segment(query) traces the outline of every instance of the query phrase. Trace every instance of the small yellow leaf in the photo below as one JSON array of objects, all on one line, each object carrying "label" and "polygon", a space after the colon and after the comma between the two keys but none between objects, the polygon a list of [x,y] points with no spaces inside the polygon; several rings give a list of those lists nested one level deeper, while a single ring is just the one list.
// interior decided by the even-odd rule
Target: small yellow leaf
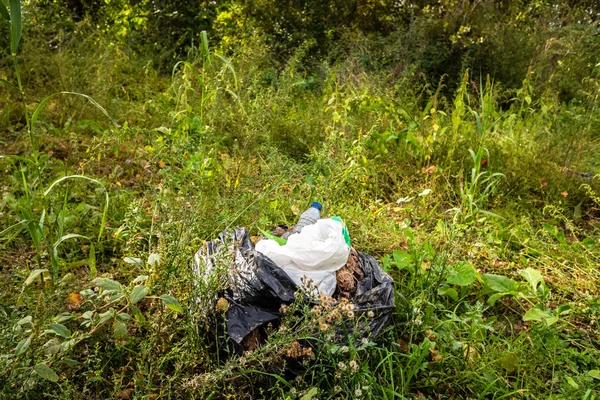
[{"label": "small yellow leaf", "polygon": [[73,292],[68,296],[67,301],[67,308],[72,311],[77,310],[80,306],[82,302],[83,299],[81,294],[77,292]]}]

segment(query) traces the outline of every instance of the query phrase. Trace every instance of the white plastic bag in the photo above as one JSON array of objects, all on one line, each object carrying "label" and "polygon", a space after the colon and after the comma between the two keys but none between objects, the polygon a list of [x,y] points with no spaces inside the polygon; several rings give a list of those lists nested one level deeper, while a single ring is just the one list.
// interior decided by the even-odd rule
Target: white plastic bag
[{"label": "white plastic bag", "polygon": [[259,241],[255,246],[256,250],[267,256],[278,266],[284,270],[297,285],[302,285],[301,278],[305,276],[313,281],[319,292],[329,296],[333,295],[336,287],[336,276],[335,272],[346,264],[350,253],[350,248],[344,239],[342,222],[327,218],[318,220],[315,224],[304,227],[301,232],[290,236],[286,244],[281,247],[276,241],[268,239]]}]

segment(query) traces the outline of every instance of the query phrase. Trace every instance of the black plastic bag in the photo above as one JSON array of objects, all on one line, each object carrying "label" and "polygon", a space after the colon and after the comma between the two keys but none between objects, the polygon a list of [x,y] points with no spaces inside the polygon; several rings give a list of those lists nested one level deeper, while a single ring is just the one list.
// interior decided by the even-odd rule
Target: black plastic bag
[{"label": "black plastic bag", "polygon": [[[270,322],[278,321],[281,315],[280,310],[281,305],[293,303],[297,287],[284,271],[266,256],[256,251],[244,227],[220,233],[217,239],[207,243],[194,257],[193,272],[198,280],[204,279],[219,265],[227,268],[229,288],[225,291],[224,296],[229,303],[226,318],[227,334],[239,345],[254,330]],[[357,285],[355,294],[350,299],[355,307],[355,312],[359,314],[373,312],[371,317],[362,319],[358,326],[359,332],[354,332],[359,336],[375,337],[389,321],[394,309],[394,283],[390,276],[384,272],[373,257],[358,251],[360,265],[363,271],[363,278]]]}]

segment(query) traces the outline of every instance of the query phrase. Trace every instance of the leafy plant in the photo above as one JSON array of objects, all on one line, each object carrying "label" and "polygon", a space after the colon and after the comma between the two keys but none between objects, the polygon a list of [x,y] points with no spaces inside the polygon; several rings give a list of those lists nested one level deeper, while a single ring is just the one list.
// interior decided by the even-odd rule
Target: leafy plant
[{"label": "leafy plant", "polygon": [[183,313],[184,309],[174,297],[169,295],[151,296],[149,287],[144,284],[148,276],[141,275],[132,280],[127,286],[109,278],[96,278],[91,282],[98,290],[87,289],[71,293],[68,298],[68,307],[77,311],[64,312],[55,316],[44,331],[37,330],[31,314],[16,322],[15,328],[24,336],[17,344],[12,355],[8,360],[8,365],[29,364],[27,360],[33,359],[28,353],[32,342],[43,342],[43,354],[33,355],[35,365],[26,367],[34,374],[45,380],[56,383],[59,379],[56,367],[77,365],[78,361],[72,359],[75,348],[83,342],[104,336],[108,333],[108,337],[117,341],[127,339],[131,327],[135,325],[139,328],[147,323],[143,313],[138,306],[145,298],[149,301],[159,300],[168,308],[177,313]]},{"label": "leafy plant", "polygon": [[449,210],[454,216],[455,221],[460,217],[463,221],[472,223],[481,215],[497,218],[501,216],[497,214],[483,209],[495,191],[500,181],[505,176],[501,173],[495,173],[488,171],[482,171],[483,165],[486,165],[489,159],[489,151],[484,148],[480,148],[476,154],[473,150],[469,149],[469,153],[473,164],[468,180],[461,181],[459,184],[459,194],[461,202],[461,206]]}]

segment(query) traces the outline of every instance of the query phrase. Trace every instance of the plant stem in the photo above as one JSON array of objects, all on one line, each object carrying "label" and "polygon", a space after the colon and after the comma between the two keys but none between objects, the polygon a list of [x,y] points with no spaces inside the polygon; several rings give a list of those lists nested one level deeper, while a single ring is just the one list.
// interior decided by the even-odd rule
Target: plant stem
[{"label": "plant stem", "polygon": [[28,113],[27,108],[27,104],[24,91],[22,85],[21,77],[20,68],[16,54],[13,54],[13,59],[15,72],[17,80],[18,87],[23,105],[23,109],[27,127],[27,129],[30,139],[32,151],[35,153],[35,146]]}]

